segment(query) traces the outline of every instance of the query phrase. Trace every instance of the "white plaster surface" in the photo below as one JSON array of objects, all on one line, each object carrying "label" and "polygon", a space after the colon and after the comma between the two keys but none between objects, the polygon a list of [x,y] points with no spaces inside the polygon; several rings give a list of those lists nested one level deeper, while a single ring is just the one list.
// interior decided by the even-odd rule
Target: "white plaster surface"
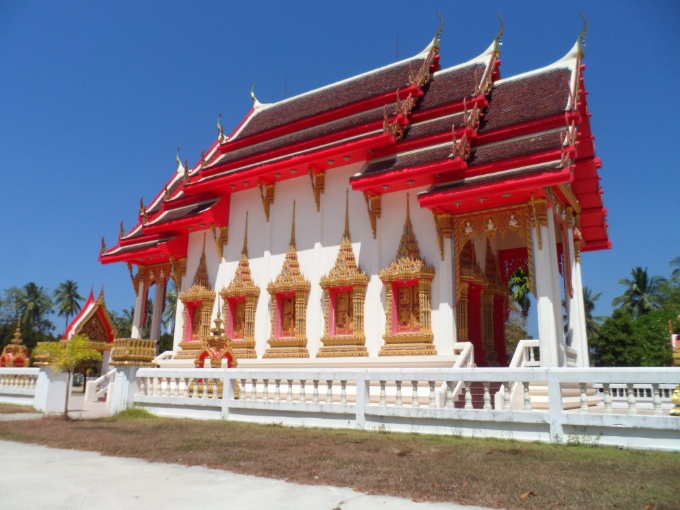
[{"label": "white plaster surface", "polygon": [[98,453],[46,448],[42,446],[0,441],[0,479],[1,507],[5,510],[36,508],[44,510],[61,509],[144,510],[161,508],[165,510],[230,508],[247,509],[261,508],[281,510],[306,508],[328,510],[339,508],[343,510],[378,509],[390,510],[415,509],[486,510],[482,507],[464,506],[448,503],[423,503],[401,498],[368,495],[348,489],[320,485],[308,486],[201,467],[191,467],[175,464],[150,463],[144,460],[102,456]]}]

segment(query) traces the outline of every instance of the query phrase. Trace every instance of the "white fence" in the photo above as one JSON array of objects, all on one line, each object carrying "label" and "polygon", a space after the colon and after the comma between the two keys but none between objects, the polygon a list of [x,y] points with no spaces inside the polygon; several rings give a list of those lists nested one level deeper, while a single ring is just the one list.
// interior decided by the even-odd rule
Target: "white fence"
[{"label": "white fence", "polygon": [[27,405],[32,406],[35,398],[37,382],[39,374],[39,368],[2,368],[0,371],[0,403],[23,405]]},{"label": "white fence", "polygon": [[[449,369],[350,369],[343,370],[164,369],[141,368],[137,371],[134,404],[160,415],[206,419],[223,419],[302,426],[343,427],[368,429],[561,442],[579,442],[680,451],[680,419],[667,415],[669,405],[662,402],[661,389],[680,380],[680,371],[670,368],[631,368],[611,369],[545,368],[489,369],[471,368]],[[647,384],[655,396],[649,409],[638,405],[638,398],[631,390],[626,397],[625,406],[612,405],[611,391],[617,385]],[[533,408],[529,385],[540,382],[547,388],[548,408],[537,410]],[[569,411],[563,404],[563,388],[581,388],[581,407]],[[510,388],[515,384],[522,389],[522,411],[512,410]],[[600,383],[604,396],[599,404],[593,405],[586,389]],[[498,405],[494,405],[490,385],[501,382],[504,388]],[[474,385],[483,387],[483,399],[474,405],[471,390]],[[443,384],[447,387],[446,398],[440,403],[436,397],[436,389]],[[462,384],[462,403],[457,405],[453,389]]]}]

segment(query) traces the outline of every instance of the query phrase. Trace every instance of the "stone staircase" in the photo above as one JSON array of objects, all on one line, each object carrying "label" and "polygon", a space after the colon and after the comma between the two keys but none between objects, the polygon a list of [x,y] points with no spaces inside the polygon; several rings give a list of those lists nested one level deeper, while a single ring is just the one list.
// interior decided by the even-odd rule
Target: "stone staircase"
[{"label": "stone staircase", "polygon": [[[472,398],[472,405],[474,409],[483,409],[484,403],[484,383],[480,382],[470,382],[470,391]],[[490,403],[493,408],[494,404],[494,396],[499,390],[502,384],[498,382],[491,382],[489,385]],[[465,390],[463,389],[459,394],[457,399],[454,402],[455,408],[462,409],[465,407]]]}]

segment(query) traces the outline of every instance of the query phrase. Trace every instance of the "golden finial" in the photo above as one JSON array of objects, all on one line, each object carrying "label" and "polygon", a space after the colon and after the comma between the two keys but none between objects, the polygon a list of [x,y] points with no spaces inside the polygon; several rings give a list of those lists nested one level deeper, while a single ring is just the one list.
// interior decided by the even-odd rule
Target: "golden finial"
[{"label": "golden finial", "polygon": [[220,112],[218,116],[217,124],[218,132],[218,139],[221,143],[222,142],[224,141],[225,137],[222,124],[221,123],[221,119],[222,113]]},{"label": "golden finial", "polygon": [[410,223],[411,223],[410,214],[410,193],[407,192],[406,196],[407,200],[407,222]]},{"label": "golden finial", "polygon": [[243,246],[242,253],[243,256],[248,257],[248,210],[246,213],[245,230]]},{"label": "golden finial", "polygon": [[433,42],[436,49],[439,50],[440,46],[439,43],[442,31],[443,31],[444,25],[444,19],[441,13],[439,11],[438,16],[440,20],[440,25],[438,30],[435,35]]},{"label": "golden finial", "polygon": [[180,151],[181,147],[179,144],[176,153],[176,159],[178,166],[180,166],[182,165],[180,157]]},{"label": "golden finial", "polygon": [[102,236],[101,241],[101,247],[100,254],[103,255],[106,251],[107,247],[106,246],[105,240],[105,236]]},{"label": "golden finial", "polygon": [[254,91],[255,89],[255,83],[254,81],[251,87],[251,91],[250,94],[253,101],[253,105],[256,106],[260,103],[256,96],[255,95]]},{"label": "golden finial", "polygon": [[19,345],[22,343],[22,334],[20,328],[22,316],[22,314],[19,314],[15,331],[14,336],[11,341],[12,344]]},{"label": "golden finial", "polygon": [[296,203],[294,200],[293,205],[293,215],[292,224],[291,235],[290,246],[295,249],[296,248],[295,229],[295,213]]},{"label": "golden finial", "polygon": [[120,222],[120,227],[119,238],[121,238],[125,236],[124,220]]},{"label": "golden finial", "polygon": [[349,193],[347,188],[346,190],[346,200],[345,221],[345,226],[344,230],[343,237],[349,241],[351,241],[350,234],[349,222],[348,201],[348,195]]},{"label": "golden finial", "polygon": [[[189,173],[188,160],[185,160],[185,164],[183,166],[183,181],[186,185],[189,181],[189,177],[190,179]],[[181,161],[180,164],[181,166]]]},{"label": "golden finial", "polygon": [[577,42],[578,48],[579,57],[582,58],[585,56],[584,46],[585,48],[585,38],[587,34],[588,29],[588,25],[587,20],[584,13],[580,11],[579,15],[583,21],[583,28],[581,34],[580,34]]}]

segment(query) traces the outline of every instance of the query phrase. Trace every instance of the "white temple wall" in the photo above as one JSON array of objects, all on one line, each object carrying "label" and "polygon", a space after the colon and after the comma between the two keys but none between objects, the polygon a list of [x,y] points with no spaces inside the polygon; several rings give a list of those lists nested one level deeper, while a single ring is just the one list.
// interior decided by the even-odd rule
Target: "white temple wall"
[{"label": "white temple wall", "polygon": [[[325,192],[320,195],[320,211],[317,212],[309,177],[305,175],[276,183],[274,204],[270,206],[270,222],[266,221],[260,194],[257,188],[233,194],[231,198],[229,220],[229,242],[224,248],[224,259],[219,261],[211,230],[194,233],[189,236],[187,270],[180,293],[185,291],[192,285],[203,248],[204,236],[209,280],[217,294],[232,281],[241,255],[245,228],[245,216],[248,211],[248,249],[251,274],[260,291],[256,312],[255,336],[257,357],[261,358],[268,346],[267,342],[271,334],[270,301],[266,286],[280,274],[290,240],[293,202],[296,201],[296,244],[300,269],[311,285],[307,314],[307,333],[310,358],[314,358],[322,345],[320,340],[324,332],[323,292],[318,282],[335,264],[344,229],[345,213],[345,191],[349,189],[349,221],[353,247],[360,269],[370,277],[366,295],[365,322],[366,346],[371,357],[377,356],[382,345],[385,328],[385,292],[379,277],[380,270],[389,266],[395,258],[406,218],[406,191],[383,195],[381,218],[377,218],[377,236],[374,240],[363,193],[350,190],[349,178],[362,168],[360,163],[326,171]],[[452,272],[441,268],[451,268],[451,249],[445,249],[446,259],[441,261],[435,226],[431,211],[419,207],[416,195],[425,188],[413,188],[409,193],[411,219],[422,258],[436,270],[432,286],[432,327],[438,355],[452,355],[454,337]],[[181,340],[183,327],[182,303],[178,299],[175,350]],[[213,320],[217,315],[218,303],[218,297],[213,312]]]}]

